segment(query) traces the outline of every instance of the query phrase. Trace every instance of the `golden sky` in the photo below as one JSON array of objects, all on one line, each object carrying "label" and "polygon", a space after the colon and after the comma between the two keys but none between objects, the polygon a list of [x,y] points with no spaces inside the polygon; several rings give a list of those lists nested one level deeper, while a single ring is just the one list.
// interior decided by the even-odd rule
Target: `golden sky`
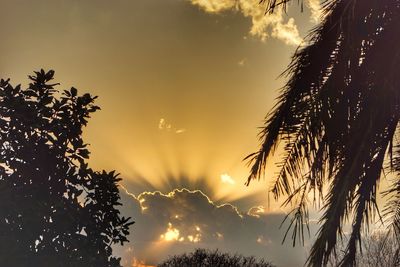
[{"label": "golden sky", "polygon": [[[86,0],[0,0],[2,11],[0,18],[1,39],[0,46],[1,59],[0,66],[1,78],[11,78],[13,83],[27,84],[27,74],[40,68],[56,70],[56,80],[66,88],[74,85],[81,93],[88,92],[99,96],[98,103],[102,108],[90,121],[85,133],[85,140],[91,144],[91,164],[94,169],[118,170],[124,179],[122,184],[139,201],[139,193],[158,190],[165,195],[177,189],[201,190],[216,206],[230,202],[240,211],[247,211],[258,205],[266,206],[268,184],[275,170],[272,163],[265,181],[254,182],[248,187],[244,186],[249,170],[242,158],[258,149],[257,134],[265,116],[272,107],[279,88],[284,84],[285,78],[277,78],[290,61],[290,56],[314,23],[317,15],[317,1],[310,0],[303,14],[295,3],[286,14],[279,12],[271,16],[265,16],[257,0]],[[175,240],[172,222],[166,220],[162,227],[173,232],[168,236]],[[278,205],[272,205],[270,212],[279,212]],[[267,242],[259,235],[254,243]],[[185,235],[195,239],[197,231],[195,227],[194,233]]]}]

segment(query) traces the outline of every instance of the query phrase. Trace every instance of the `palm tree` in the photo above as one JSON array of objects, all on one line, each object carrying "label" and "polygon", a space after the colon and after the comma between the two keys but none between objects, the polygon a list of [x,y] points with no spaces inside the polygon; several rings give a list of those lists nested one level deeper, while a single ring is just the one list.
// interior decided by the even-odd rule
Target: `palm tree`
[{"label": "palm tree", "polygon": [[[353,224],[340,266],[354,266],[361,239],[361,233],[369,224],[376,213],[380,217],[376,200],[380,178],[385,166],[397,178],[386,193],[392,197],[383,214],[389,218],[395,233],[400,237],[400,143],[396,136],[400,131],[398,126],[400,111],[400,0],[325,0],[323,4],[323,20],[308,36],[307,44],[296,51],[285,74],[289,77],[287,84],[283,87],[276,106],[268,116],[260,136],[261,144],[259,151],[248,156],[252,167],[248,182],[261,177],[264,173],[267,159],[283,143],[285,154],[280,165],[281,169],[275,180],[271,190],[275,198],[287,196],[285,204],[294,205],[290,227],[293,231],[293,242],[303,238],[303,225],[308,225],[308,205],[322,203],[323,214],[320,220],[321,226],[307,261],[308,266],[325,266],[343,237],[343,226],[347,221]],[[284,8],[291,0],[261,0],[271,12],[279,6]]]}]

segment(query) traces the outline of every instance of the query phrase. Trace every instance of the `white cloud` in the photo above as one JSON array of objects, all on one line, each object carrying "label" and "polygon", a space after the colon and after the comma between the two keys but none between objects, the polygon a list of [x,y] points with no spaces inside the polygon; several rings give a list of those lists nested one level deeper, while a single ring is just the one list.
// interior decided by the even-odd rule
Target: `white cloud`
[{"label": "white cloud", "polygon": [[219,13],[219,12],[235,8],[237,1],[235,0],[191,0],[192,4],[197,5],[203,8],[206,12],[213,13]]},{"label": "white cloud", "polygon": [[298,45],[302,42],[302,38],[299,35],[299,33],[296,25],[293,18],[290,18],[286,24],[278,23],[275,26],[272,30],[272,31],[271,35],[276,38],[281,40],[287,44],[290,45]]},{"label": "white cloud", "polygon": [[307,2],[307,6],[308,6],[311,12],[311,21],[315,23],[321,22],[320,21],[322,17],[321,3],[320,0],[308,0]]},{"label": "white cloud", "polygon": [[160,130],[167,130],[171,129],[171,124],[166,123],[165,119],[163,118],[162,117],[159,121],[158,128]]},{"label": "white cloud", "polygon": [[225,183],[233,185],[236,183],[234,179],[232,177],[225,173],[224,175],[223,173],[220,177],[222,183]]},{"label": "white cloud", "polygon": [[[288,18],[285,23],[285,16],[281,9],[277,9],[273,14],[265,14],[265,5],[260,4],[260,0],[190,0],[192,4],[198,6],[206,12],[216,14],[230,10],[240,12],[243,16],[251,19],[252,23],[251,29],[249,30],[249,34],[259,38],[264,41],[269,37],[273,37],[282,41],[289,45],[298,45],[302,42],[302,38],[300,37],[299,32],[293,18]],[[316,10],[317,0],[309,0],[310,4],[309,5],[312,10]]]},{"label": "white cloud", "polygon": [[182,128],[181,129],[177,129],[176,128],[175,133],[178,134],[186,132],[186,129]]},{"label": "white cloud", "polygon": [[187,131],[185,128],[175,128],[172,124],[168,122],[163,118],[162,117],[159,121],[158,125],[158,129],[162,131],[168,131],[168,132],[172,131],[177,134],[179,134],[183,133]]}]

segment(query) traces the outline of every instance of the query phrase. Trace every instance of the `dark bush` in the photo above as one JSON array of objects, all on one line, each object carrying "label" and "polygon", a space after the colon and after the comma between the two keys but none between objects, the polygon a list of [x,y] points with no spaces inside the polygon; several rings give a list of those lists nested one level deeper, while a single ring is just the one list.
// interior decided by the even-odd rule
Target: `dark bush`
[{"label": "dark bush", "polygon": [[157,266],[162,267],[275,267],[272,264],[262,259],[258,260],[254,256],[246,257],[241,255],[235,254],[223,253],[217,250],[214,251],[202,249],[196,249],[195,251],[188,254],[177,255],[171,257],[162,263]]}]

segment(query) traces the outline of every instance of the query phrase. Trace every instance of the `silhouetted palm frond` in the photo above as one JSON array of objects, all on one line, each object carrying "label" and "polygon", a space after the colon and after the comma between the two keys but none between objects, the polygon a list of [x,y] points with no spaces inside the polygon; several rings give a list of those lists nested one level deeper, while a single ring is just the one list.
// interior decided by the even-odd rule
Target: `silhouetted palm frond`
[{"label": "silhouetted palm frond", "polygon": [[[322,200],[324,211],[318,236],[308,259],[308,266],[324,266],[334,251],[338,240],[342,234],[342,227],[346,220],[352,220],[352,229],[341,266],[350,266],[354,264],[362,229],[367,226],[376,212],[376,195],[384,160],[389,156],[394,160],[400,155],[400,151],[390,149],[397,144],[394,138],[400,114],[399,82],[400,72],[400,1],[390,0],[371,0],[367,1],[347,0],[324,1],[324,20],[309,35],[309,45],[296,51],[286,73],[290,79],[283,88],[277,104],[266,120],[266,125],[261,134],[261,147],[259,151],[248,156],[252,165],[248,182],[263,175],[267,159],[276,149],[279,143],[283,142],[285,155],[280,165],[281,169],[272,188],[275,197],[288,196],[286,204],[291,203],[295,205],[297,225],[303,225],[307,220],[306,208],[310,194],[314,196],[312,203]],[[280,5],[285,6],[289,1],[284,0],[276,1],[263,1],[271,10]],[[397,195],[397,203],[400,210],[400,180],[397,188],[388,193]],[[400,164],[392,164],[393,170],[400,175]],[[397,221],[400,226],[400,212],[398,212]],[[292,236],[301,238],[301,234]]]}]

